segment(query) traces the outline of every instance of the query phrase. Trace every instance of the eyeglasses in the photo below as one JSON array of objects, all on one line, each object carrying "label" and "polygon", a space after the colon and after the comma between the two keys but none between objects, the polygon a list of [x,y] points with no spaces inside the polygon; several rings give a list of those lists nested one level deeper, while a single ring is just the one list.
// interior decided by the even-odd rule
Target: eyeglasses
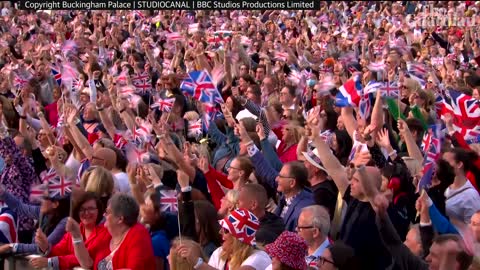
[{"label": "eyeglasses", "polygon": [[99,209],[95,207],[88,207],[86,208],[80,208],[79,212],[80,214],[84,214],[88,212],[89,213],[93,213],[97,210]]},{"label": "eyeglasses", "polygon": [[317,259],[317,264],[320,265],[324,265],[325,263],[329,263],[333,265],[334,266],[336,266],[334,262],[322,256],[319,256]]},{"label": "eyeglasses", "polygon": [[232,167],[234,166],[229,166],[228,169],[242,170],[240,168]]},{"label": "eyeglasses", "polygon": [[296,227],[296,231],[299,232],[304,230],[316,228],[312,225],[308,225],[310,226],[298,226]]},{"label": "eyeglasses", "polygon": [[292,179],[296,179],[293,177],[287,176],[283,176],[279,174],[278,175],[277,177],[279,178]]}]

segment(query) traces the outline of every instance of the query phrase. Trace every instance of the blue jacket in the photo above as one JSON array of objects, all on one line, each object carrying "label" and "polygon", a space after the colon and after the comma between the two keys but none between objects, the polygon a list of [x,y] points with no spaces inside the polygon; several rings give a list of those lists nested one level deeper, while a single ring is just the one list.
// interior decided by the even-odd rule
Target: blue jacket
[{"label": "blue jacket", "polygon": [[[284,218],[285,225],[285,229],[292,232],[296,230],[297,225],[299,216],[303,208],[314,204],[312,193],[306,190],[302,190],[293,200],[286,213]],[[277,216],[281,216],[282,210],[286,205],[286,201],[283,194],[278,205],[274,212]]]}]

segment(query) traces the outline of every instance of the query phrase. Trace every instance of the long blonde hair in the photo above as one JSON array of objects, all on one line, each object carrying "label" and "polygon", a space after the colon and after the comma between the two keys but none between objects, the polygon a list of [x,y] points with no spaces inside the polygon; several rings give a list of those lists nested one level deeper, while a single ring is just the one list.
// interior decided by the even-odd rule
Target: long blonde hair
[{"label": "long blonde hair", "polygon": [[109,196],[113,194],[114,186],[114,181],[113,176],[111,172],[102,167],[96,167],[90,171],[88,175],[82,177],[81,186],[84,187],[85,191],[90,192],[96,193],[97,195],[101,197],[106,195]]},{"label": "long blonde hair", "polygon": [[254,247],[251,246],[242,242],[236,238],[234,238],[233,241],[231,249],[232,251],[229,252],[222,249],[222,251],[220,255],[220,258],[225,261],[228,261],[229,265],[229,269],[234,270],[238,269],[241,265],[254,251]]},{"label": "long blonde hair", "polygon": [[[176,252],[176,248],[180,245],[180,241],[179,238],[175,238],[172,242],[171,250],[170,255],[170,269],[173,270],[194,270],[194,264],[189,263],[186,259],[181,256]],[[203,252],[202,247],[196,242],[188,239],[182,238],[181,243],[182,245],[186,245],[192,247],[194,253],[196,253],[205,261],[207,261],[207,259]]]}]

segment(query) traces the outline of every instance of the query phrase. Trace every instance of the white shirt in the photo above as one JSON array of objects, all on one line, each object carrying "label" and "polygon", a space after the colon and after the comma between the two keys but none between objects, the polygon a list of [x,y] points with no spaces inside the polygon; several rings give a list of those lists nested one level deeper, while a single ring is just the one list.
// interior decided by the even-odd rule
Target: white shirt
[{"label": "white shirt", "polygon": [[454,190],[449,187],[445,190],[446,204],[446,215],[457,220],[462,221],[466,224],[470,224],[470,220],[474,213],[480,210],[480,197],[478,193],[471,183],[467,180],[465,184],[461,187]]},{"label": "white shirt", "polygon": [[121,172],[119,173],[114,174],[115,186],[116,191],[123,193],[130,194],[130,187],[127,173]]},{"label": "white shirt", "polygon": [[[249,266],[257,270],[264,270],[271,264],[271,260],[269,256],[266,252],[259,250],[255,250],[240,266]],[[221,260],[220,255],[222,251],[222,247],[218,247],[212,254],[209,260],[208,264],[214,268],[223,270],[225,267],[225,261]]]},{"label": "white shirt", "polygon": [[73,179],[76,177],[81,165],[81,162],[76,159],[73,154],[70,154],[64,165],[68,168],[69,174],[67,177],[69,179]]}]

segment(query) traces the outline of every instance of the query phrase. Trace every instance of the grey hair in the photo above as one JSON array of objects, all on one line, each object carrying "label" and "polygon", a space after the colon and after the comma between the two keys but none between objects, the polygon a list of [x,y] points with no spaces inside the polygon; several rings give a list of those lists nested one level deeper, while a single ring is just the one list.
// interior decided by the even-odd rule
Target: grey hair
[{"label": "grey hair", "polygon": [[325,207],[318,205],[312,205],[306,207],[302,209],[302,213],[307,212],[311,213],[312,217],[312,226],[319,229],[322,233],[323,235],[328,236],[330,229],[331,225],[330,220],[330,216],[327,209]]},{"label": "grey hair", "polygon": [[139,206],[133,197],[126,194],[120,193],[115,193],[111,198],[109,202],[110,209],[115,216],[119,217],[123,217],[124,222],[129,228],[137,223],[139,215]]}]

